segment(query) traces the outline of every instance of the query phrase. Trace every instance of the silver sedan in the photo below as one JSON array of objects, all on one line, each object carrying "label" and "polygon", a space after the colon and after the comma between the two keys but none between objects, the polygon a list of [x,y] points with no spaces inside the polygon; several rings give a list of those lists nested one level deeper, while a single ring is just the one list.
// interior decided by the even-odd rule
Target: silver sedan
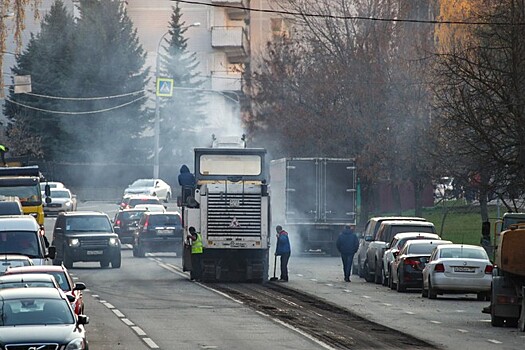
[{"label": "silver sedan", "polygon": [[477,300],[484,300],[489,297],[492,280],[492,272],[493,266],[485,250],[481,247],[473,245],[455,244],[449,244],[436,247],[431,256],[429,261],[423,270],[423,285],[422,296],[432,299],[436,298],[438,294],[448,294],[477,293]]}]

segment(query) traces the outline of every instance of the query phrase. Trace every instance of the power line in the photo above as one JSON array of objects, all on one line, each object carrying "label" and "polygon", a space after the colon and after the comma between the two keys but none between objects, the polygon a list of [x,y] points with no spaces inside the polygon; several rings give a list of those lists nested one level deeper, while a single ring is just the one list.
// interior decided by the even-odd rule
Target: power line
[{"label": "power line", "polygon": [[222,4],[205,3],[197,1],[187,0],[170,0],[175,2],[196,5],[200,5],[209,7],[234,9],[252,12],[278,14],[290,16],[308,17],[315,18],[328,18],[342,20],[361,20],[381,22],[417,23],[430,24],[447,24],[470,25],[505,25],[520,26],[525,25],[525,22],[510,23],[506,22],[467,21],[428,20],[407,19],[389,18],[382,18],[370,16],[333,15],[329,14],[319,14],[291,11],[255,8]]},{"label": "power line", "polygon": [[147,90],[138,90],[140,91],[136,91],[128,93],[117,95],[108,96],[92,97],[87,98],[81,97],[66,97],[56,96],[44,95],[32,93],[24,93],[27,95],[43,98],[53,99],[60,100],[83,101],[104,100],[114,99],[117,98],[126,97],[132,95],[136,95],[136,94],[145,92]]}]

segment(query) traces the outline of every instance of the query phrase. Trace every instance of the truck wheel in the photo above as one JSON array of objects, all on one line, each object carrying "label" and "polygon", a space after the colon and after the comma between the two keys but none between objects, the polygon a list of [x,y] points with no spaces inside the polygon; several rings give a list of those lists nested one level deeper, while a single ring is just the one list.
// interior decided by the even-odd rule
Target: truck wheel
[{"label": "truck wheel", "polygon": [[509,327],[517,327],[518,325],[519,318],[507,318],[506,321],[506,325]]},{"label": "truck wheel", "polygon": [[63,262],[62,262],[65,268],[70,269],[73,267],[73,261],[66,249],[64,249],[63,252]]},{"label": "truck wheel", "polygon": [[369,269],[368,264],[365,260],[364,267],[364,277],[367,283],[368,282],[373,282],[373,276],[369,273]]}]

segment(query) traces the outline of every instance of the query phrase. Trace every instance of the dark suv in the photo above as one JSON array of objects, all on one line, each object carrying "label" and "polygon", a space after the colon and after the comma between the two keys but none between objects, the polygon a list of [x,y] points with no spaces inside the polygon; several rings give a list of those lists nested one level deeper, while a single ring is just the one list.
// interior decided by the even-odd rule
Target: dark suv
[{"label": "dark suv", "polygon": [[179,256],[182,252],[182,246],[183,242],[182,233],[182,223],[180,214],[177,212],[146,212],[143,215],[134,234],[133,243],[133,256],[138,257],[144,257],[146,252],[175,252]]},{"label": "dark suv", "polygon": [[118,211],[115,216],[113,222],[113,226],[114,230],[118,235],[122,243],[133,243],[133,233],[137,227],[138,223],[143,215],[147,210],[145,209],[124,209]]},{"label": "dark suv", "polygon": [[110,263],[113,268],[120,268],[121,264],[121,244],[118,236],[114,231],[109,218],[106,213],[96,212],[82,211],[84,212],[63,212],[59,214],[56,220],[53,232],[53,245],[56,245],[56,256],[53,262],[56,265],[63,263],[66,268],[71,268],[76,261],[99,261],[101,267],[108,267]]}]

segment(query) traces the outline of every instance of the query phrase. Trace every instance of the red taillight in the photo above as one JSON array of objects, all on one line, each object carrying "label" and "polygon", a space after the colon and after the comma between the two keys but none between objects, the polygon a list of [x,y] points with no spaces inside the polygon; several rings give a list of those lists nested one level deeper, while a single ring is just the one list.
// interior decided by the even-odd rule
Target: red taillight
[{"label": "red taillight", "polygon": [[144,230],[147,230],[148,229],[149,221],[149,217],[148,217],[145,222],[143,228],[144,226]]},{"label": "red taillight", "polygon": [[115,226],[120,226],[121,222],[120,220],[117,220],[115,224],[117,225]]},{"label": "red taillight", "polygon": [[440,272],[441,273],[445,272],[445,268],[443,264],[436,264],[434,271],[436,272]]},{"label": "red taillight", "polygon": [[405,259],[404,263],[405,265],[409,265],[413,267],[415,267],[419,266],[420,262],[419,259],[412,259],[408,258],[406,259]]},{"label": "red taillight", "polygon": [[485,270],[485,274],[492,274],[493,268],[493,266],[491,265],[486,265]]}]

